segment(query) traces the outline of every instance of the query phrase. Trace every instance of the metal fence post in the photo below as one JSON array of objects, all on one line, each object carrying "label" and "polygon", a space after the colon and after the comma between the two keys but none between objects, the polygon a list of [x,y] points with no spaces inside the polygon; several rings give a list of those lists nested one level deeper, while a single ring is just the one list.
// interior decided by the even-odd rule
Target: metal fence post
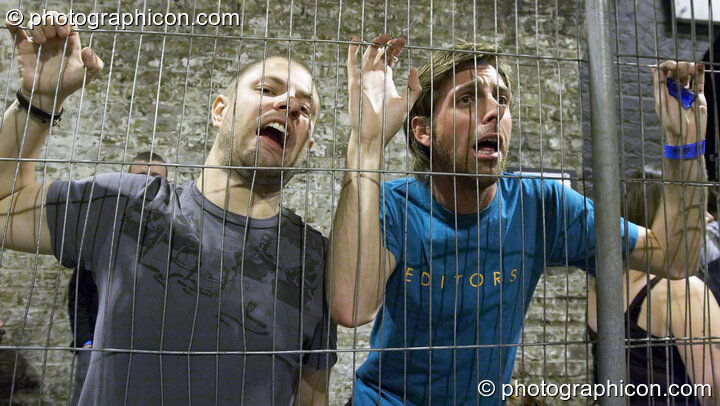
[{"label": "metal fence post", "polygon": [[[593,177],[595,196],[595,224],[597,279],[598,339],[598,359],[599,383],[609,382],[618,386],[625,376],[626,366],[624,340],[622,273],[623,266],[621,252],[620,199],[616,101],[616,85],[612,47],[611,1],[607,0],[585,0],[589,60]],[[601,406],[625,404],[623,398],[605,396],[601,401]]]}]

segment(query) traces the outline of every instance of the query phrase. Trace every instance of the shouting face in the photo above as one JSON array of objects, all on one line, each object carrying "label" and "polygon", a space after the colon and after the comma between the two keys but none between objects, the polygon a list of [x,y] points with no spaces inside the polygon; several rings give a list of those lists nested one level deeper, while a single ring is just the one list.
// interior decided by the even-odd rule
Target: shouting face
[{"label": "shouting face", "polygon": [[432,144],[433,170],[448,173],[477,174],[492,175],[480,178],[480,183],[494,183],[497,176],[503,171],[507,157],[511,135],[512,121],[509,106],[511,94],[503,79],[492,65],[485,64],[460,69],[444,83],[442,94],[435,106],[432,136],[426,133],[427,127],[414,126],[416,138],[429,149]]},{"label": "shouting face", "polygon": [[[234,100],[223,96],[217,98],[212,112],[220,117],[215,124],[220,128],[217,141],[224,156],[222,164],[244,167],[238,170],[242,173],[254,172],[258,182],[267,181],[277,183],[283,171],[278,168],[292,168],[305,155],[308,140],[312,144],[311,129],[317,116],[318,104],[318,97],[313,85],[311,74],[303,67],[282,58],[271,58],[262,63],[257,63],[244,72],[237,82],[237,90]],[[284,183],[291,177],[291,172],[285,170]]]}]

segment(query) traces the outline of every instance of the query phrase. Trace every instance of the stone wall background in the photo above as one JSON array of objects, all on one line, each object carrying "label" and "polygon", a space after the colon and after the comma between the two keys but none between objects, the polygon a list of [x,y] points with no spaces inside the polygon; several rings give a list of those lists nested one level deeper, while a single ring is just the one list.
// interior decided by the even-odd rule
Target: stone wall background
[{"label": "stone wall background", "polygon": [[[501,42],[515,71],[511,167],[586,171],[590,156],[584,141],[590,113],[582,108],[588,94],[580,91],[585,62],[584,3],[578,0],[566,1],[433,2],[424,0],[405,2],[320,0],[314,1],[240,0],[221,2],[178,0],[170,1],[74,1],[74,11],[128,11],[145,8],[185,13],[227,11],[243,13],[242,25],[231,27],[167,27],[146,28],[144,34],[114,31],[111,27],[82,33],[83,43],[90,43],[106,63],[105,71],[82,93],[68,100],[62,124],[52,129],[37,175],[49,179],[80,178],[97,172],[124,171],[135,152],[151,148],[161,153],[171,165],[168,177],[179,182],[196,176],[215,135],[208,114],[210,104],[231,74],[247,61],[274,53],[290,54],[306,60],[314,71],[323,105],[315,132],[316,144],[303,164],[310,170],[295,177],[283,195],[283,202],[327,235],[338,194],[342,173],[332,171],[343,166],[348,133],[344,66],[348,41],[355,33],[369,40],[382,31],[409,39],[395,74],[397,86],[404,86],[409,67],[426,63],[430,48],[448,48],[460,38]],[[53,258],[2,251],[0,274],[0,320],[5,321],[0,349],[0,402],[8,403],[9,389],[14,384],[14,404],[64,404],[68,397],[72,373],[72,355],[66,348],[70,340],[66,307],[68,270],[61,268]],[[572,268],[552,268],[540,282],[525,323],[515,376],[524,381],[589,382],[592,363],[585,334],[587,274]],[[331,405],[343,405],[351,392],[353,371],[367,356],[369,325],[358,329],[339,329],[340,360],[331,377]],[[5,34],[0,35],[0,97],[8,106],[18,85],[11,39]],[[388,179],[393,179],[409,166],[402,132],[393,139],[387,158]],[[0,0],[0,11],[17,7],[26,12],[42,9],[44,2]],[[635,34],[626,32],[627,24],[620,23],[622,44],[631,42]],[[66,2],[48,1],[46,8],[68,11]],[[580,177],[573,185],[582,191],[591,180]],[[654,20],[644,20],[642,33],[653,32]],[[657,23],[664,37],[670,35],[663,20]],[[623,115],[626,134],[634,116]],[[647,147],[658,149],[658,143],[647,137]],[[652,103],[644,102],[642,111],[652,111]],[[637,72],[627,83],[636,83]],[[632,144],[625,151],[638,149]]]}]

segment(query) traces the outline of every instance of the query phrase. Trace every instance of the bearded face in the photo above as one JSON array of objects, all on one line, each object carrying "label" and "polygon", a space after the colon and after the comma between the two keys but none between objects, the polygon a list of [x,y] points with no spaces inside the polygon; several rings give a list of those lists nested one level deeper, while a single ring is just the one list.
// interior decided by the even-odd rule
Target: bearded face
[{"label": "bearded face", "polygon": [[304,157],[308,147],[308,141],[312,147],[311,127],[317,114],[318,106],[311,75],[305,69],[282,58],[273,58],[248,69],[238,81],[236,96],[227,106],[218,134],[217,142],[224,156],[222,164],[242,167],[235,170],[242,178],[253,182],[258,186],[275,188],[282,187],[292,176],[296,163]]},{"label": "bearded face", "polygon": [[506,164],[511,136],[512,120],[509,107],[511,95],[501,76],[493,66],[485,64],[459,71],[444,86],[444,96],[439,100],[434,114],[432,144],[433,170],[438,172],[489,175],[478,177],[482,184],[493,184],[504,169]]}]

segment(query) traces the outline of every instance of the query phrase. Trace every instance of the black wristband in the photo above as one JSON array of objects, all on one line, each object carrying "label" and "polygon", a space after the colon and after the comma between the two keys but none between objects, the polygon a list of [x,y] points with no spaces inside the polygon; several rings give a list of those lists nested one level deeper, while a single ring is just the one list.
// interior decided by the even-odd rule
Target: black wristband
[{"label": "black wristband", "polygon": [[31,105],[28,99],[23,95],[21,90],[19,89],[16,94],[17,101],[30,115],[40,120],[45,124],[49,122],[54,126],[60,122],[63,111],[62,109],[59,113],[48,113],[43,110]]}]

